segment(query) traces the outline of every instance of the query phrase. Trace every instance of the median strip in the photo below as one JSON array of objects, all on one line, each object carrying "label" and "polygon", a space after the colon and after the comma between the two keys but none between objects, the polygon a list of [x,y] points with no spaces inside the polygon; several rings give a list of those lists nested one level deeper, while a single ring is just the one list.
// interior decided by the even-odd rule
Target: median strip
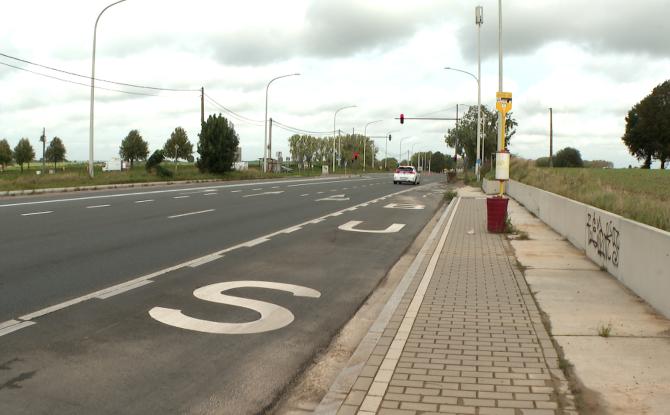
[{"label": "median strip", "polygon": [[200,211],[192,212],[187,213],[168,216],[168,219],[170,219],[188,216],[196,215],[200,214],[207,213],[214,211],[216,209],[207,209],[209,210],[204,210]]}]

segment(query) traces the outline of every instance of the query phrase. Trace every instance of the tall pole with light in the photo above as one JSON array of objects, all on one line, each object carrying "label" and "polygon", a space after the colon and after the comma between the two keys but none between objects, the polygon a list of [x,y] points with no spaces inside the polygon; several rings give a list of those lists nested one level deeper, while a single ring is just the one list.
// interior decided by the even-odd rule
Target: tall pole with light
[{"label": "tall pole with light", "polygon": [[267,157],[271,156],[270,151],[271,151],[268,143],[268,126],[267,128],[268,120],[268,96],[270,84],[276,80],[287,77],[294,76],[299,76],[299,73],[290,74],[279,76],[274,78],[269,81],[266,87],[265,114],[264,123],[264,140],[263,171],[267,173]]},{"label": "tall pole with light", "polygon": [[[367,123],[364,128],[364,139],[365,141],[363,146],[364,150],[363,161],[363,170],[365,173],[366,167],[366,158],[367,138],[367,127],[372,124],[384,121],[382,120],[376,120]],[[374,153],[373,155],[373,160],[374,158]]]},{"label": "tall pole with light", "polygon": [[483,23],[483,6],[477,6],[475,10],[477,30],[478,34],[478,71],[477,75],[478,91],[478,108],[477,131],[477,149],[475,173],[478,181],[480,181],[480,175],[482,159],[481,155],[483,147],[481,129],[482,129],[481,120],[481,26]]},{"label": "tall pole with light", "polygon": [[334,114],[334,118],[333,137],[333,164],[332,162],[333,167],[332,171],[335,172],[335,159],[336,149],[335,151],[336,145],[336,120],[337,114],[341,111],[345,109],[354,108],[357,106],[355,105],[351,105],[353,106],[348,106],[342,107],[336,110]]},{"label": "tall pole with light", "polygon": [[94,100],[95,78],[95,64],[96,50],[97,30],[97,26],[101,16],[109,8],[127,0],[119,0],[105,7],[99,14],[96,20],[94,27],[92,55],[91,89],[90,98],[90,114],[89,137],[89,155],[88,172],[90,177],[94,178],[94,168],[93,164],[94,154]]},{"label": "tall pole with light", "polygon": [[[398,163],[400,164],[402,160],[402,143],[404,140],[412,138],[411,136],[407,136],[409,137],[404,137],[399,140],[399,158]],[[408,162],[409,164],[409,159]]]}]

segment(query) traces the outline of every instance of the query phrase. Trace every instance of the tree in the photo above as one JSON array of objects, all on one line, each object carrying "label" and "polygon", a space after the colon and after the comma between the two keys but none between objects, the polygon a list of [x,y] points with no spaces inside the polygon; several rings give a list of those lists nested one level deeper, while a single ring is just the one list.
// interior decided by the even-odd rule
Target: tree
[{"label": "tree", "polygon": [[66,149],[62,141],[59,137],[54,137],[47,148],[45,155],[46,161],[53,162],[54,164],[54,170],[56,167],[56,162],[65,162]]},{"label": "tree", "polygon": [[554,167],[583,167],[584,165],[580,152],[576,148],[567,147],[559,151],[558,151],[554,157]]},{"label": "tree", "polygon": [[[444,141],[450,146],[456,149],[456,155],[465,156],[467,163],[466,168],[473,167],[476,160],[477,134],[477,106],[471,106],[463,118],[460,119],[456,127],[449,129]],[[482,106],[482,136],[484,144],[483,153],[484,159],[490,154],[496,152],[498,148],[497,126],[498,112],[489,109],[485,106]],[[509,112],[506,118],[506,142],[505,147],[507,148],[511,142],[511,138],[516,132],[517,122]]]},{"label": "tree", "polygon": [[12,151],[8,142],[5,138],[4,140],[0,140],[0,165],[2,166],[2,170],[6,169],[7,164],[11,163],[13,156]]},{"label": "tree", "polygon": [[654,158],[661,162],[661,168],[665,169],[665,164],[670,158],[670,79],[654,88],[650,94],[631,108],[626,117],[626,128],[622,140],[628,148],[630,153],[639,160],[644,160],[643,168],[650,168]]},{"label": "tree", "polygon": [[210,115],[205,123],[202,124],[202,129],[199,135],[199,140],[197,150],[200,155],[197,165],[201,172],[224,173],[231,170],[235,155],[236,150],[239,143],[239,138],[232,123],[220,114],[218,116],[214,115]]},{"label": "tree", "polygon": [[535,160],[535,166],[538,167],[549,167],[550,165],[550,158],[548,157],[541,157]]},{"label": "tree", "polygon": [[397,168],[399,164],[397,159],[392,157],[388,157],[378,162],[379,169],[383,169],[385,168],[388,170],[393,170]]},{"label": "tree", "polygon": [[22,138],[19,142],[14,149],[14,158],[17,164],[19,164],[22,172],[23,172],[23,164],[28,162],[28,169],[30,166],[30,161],[34,160],[35,154],[34,149],[27,138]]},{"label": "tree", "polygon": [[446,160],[445,155],[438,151],[432,154],[430,160],[430,168],[432,172],[442,173],[446,167]]},{"label": "tree", "polygon": [[166,157],[172,159],[176,162],[179,158],[189,161],[193,161],[193,145],[189,140],[186,132],[182,127],[177,127],[171,135],[164,145],[163,152]]},{"label": "tree", "polygon": [[130,167],[132,170],[135,160],[145,160],[149,154],[148,143],[144,141],[138,130],[131,130],[128,135],[124,138],[120,147],[119,153],[122,159],[125,160],[130,161]]}]

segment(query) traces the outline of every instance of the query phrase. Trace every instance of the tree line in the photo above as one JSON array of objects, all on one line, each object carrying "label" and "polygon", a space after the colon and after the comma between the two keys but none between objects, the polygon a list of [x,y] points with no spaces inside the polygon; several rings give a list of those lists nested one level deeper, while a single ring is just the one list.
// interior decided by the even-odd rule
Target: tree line
[{"label": "tree line", "polygon": [[333,137],[317,137],[309,135],[302,135],[296,134],[288,138],[289,148],[292,159],[300,165],[305,165],[310,168],[316,165],[331,165],[333,160],[333,145],[335,145],[335,161],[338,166],[356,164],[354,163],[362,164],[365,156],[365,165],[370,166],[375,155],[378,150],[373,142],[368,138],[359,134],[349,134],[338,136],[334,141]]},{"label": "tree line", "polygon": [[[27,164],[29,169],[31,163],[35,158],[35,151],[28,138],[21,138],[13,150],[6,139],[0,140],[0,165],[3,171],[10,163],[15,163],[19,165],[22,173],[24,164]],[[54,163],[54,169],[57,163],[66,161],[66,149],[62,140],[58,137],[54,137],[46,148],[44,156],[45,161]]]}]

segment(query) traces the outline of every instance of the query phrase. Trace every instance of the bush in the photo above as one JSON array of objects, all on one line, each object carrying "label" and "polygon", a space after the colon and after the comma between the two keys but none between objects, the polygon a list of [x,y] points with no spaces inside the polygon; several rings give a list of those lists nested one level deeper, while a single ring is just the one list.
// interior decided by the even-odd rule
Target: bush
[{"label": "bush", "polygon": [[576,148],[566,147],[555,154],[554,159],[554,167],[583,167],[584,165],[580,152]]},{"label": "bush", "polygon": [[158,167],[161,162],[165,159],[165,156],[163,150],[156,150],[149,158],[146,163],[145,167],[147,171],[151,171],[153,169]]},{"label": "bush", "polygon": [[548,157],[541,157],[535,160],[535,166],[538,167],[549,167],[550,165],[550,158]]},{"label": "bush", "polygon": [[214,115],[210,115],[205,123],[202,124],[202,130],[199,136],[199,140],[197,150],[200,155],[197,165],[201,172],[220,173],[231,171],[237,147],[239,143],[239,138],[232,123],[220,114],[218,116]]}]

